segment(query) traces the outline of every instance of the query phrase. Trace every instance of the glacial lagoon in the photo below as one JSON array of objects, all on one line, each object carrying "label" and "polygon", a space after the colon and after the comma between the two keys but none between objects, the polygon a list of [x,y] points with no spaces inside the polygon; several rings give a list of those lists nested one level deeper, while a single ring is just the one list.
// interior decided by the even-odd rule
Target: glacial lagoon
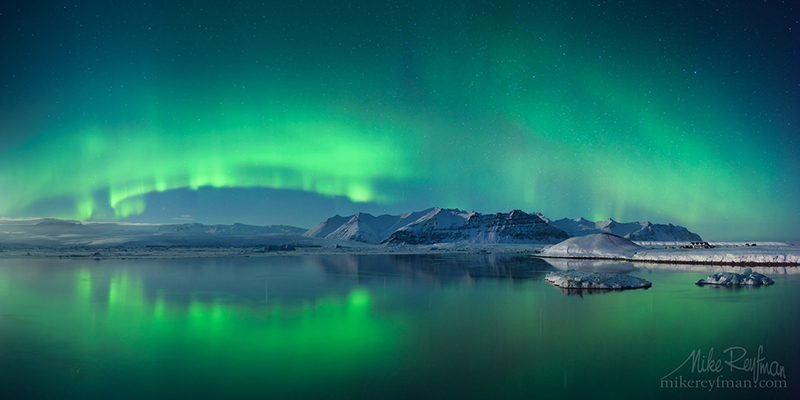
[{"label": "glacial lagoon", "polygon": [[635,398],[639,399],[792,398],[800,394],[800,275],[772,275],[776,285],[752,288],[698,287],[693,282],[710,274],[702,271],[679,272],[623,266],[630,274],[653,282],[652,288],[623,291],[568,291],[557,288],[542,279],[555,268],[546,261],[523,255],[465,254],[419,255],[322,255],[156,260],[0,259],[0,393],[8,399],[131,399],[154,398],[442,399]]}]

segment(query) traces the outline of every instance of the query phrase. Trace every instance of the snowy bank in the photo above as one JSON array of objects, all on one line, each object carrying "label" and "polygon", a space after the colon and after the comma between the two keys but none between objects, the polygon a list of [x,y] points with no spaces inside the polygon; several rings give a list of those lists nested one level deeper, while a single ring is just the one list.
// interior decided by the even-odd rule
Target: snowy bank
[{"label": "snowy bank", "polygon": [[654,249],[639,251],[631,257],[631,261],[638,261],[672,263],[712,264],[735,265],[800,265],[800,249],[796,246],[759,246],[755,247],[722,247],[710,249]]}]

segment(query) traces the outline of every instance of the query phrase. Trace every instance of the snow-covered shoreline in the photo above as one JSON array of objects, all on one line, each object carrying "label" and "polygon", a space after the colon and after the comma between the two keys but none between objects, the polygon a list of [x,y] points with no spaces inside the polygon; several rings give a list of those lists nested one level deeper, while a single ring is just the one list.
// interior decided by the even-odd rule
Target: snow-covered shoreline
[{"label": "snow-covered shoreline", "polygon": [[332,254],[484,254],[495,253],[528,255],[537,254],[541,257],[601,260],[605,259],[640,262],[677,264],[736,265],[768,265],[789,266],[800,265],[800,242],[711,242],[716,248],[682,249],[688,242],[634,242],[616,235],[605,233],[574,237],[552,245],[525,243],[477,243],[459,240],[445,243],[421,244],[394,243],[388,244],[366,243],[348,240],[310,237],[301,233],[302,229],[283,226],[260,227],[241,224],[208,226],[196,224],[162,225],[107,223],[85,223],[62,220],[13,220],[0,222],[0,259],[24,257],[41,258],[81,258],[104,259],[216,257],[257,257],[277,255]]},{"label": "snow-covered shoreline", "polygon": [[609,254],[605,255],[551,255],[537,254],[536,257],[558,259],[605,260],[626,261],[644,263],[683,264],[703,265],[764,266],[800,266],[800,247],[785,245],[780,245],[753,247],[737,247],[706,249],[653,249],[636,252],[630,256]]},{"label": "snow-covered shoreline", "polygon": [[660,249],[642,248],[629,254],[614,254],[610,248],[602,254],[549,255],[541,252],[543,245],[495,244],[452,244],[385,246],[336,241],[336,243],[296,245],[287,249],[276,245],[259,246],[228,246],[152,245],[135,247],[121,246],[7,247],[0,249],[0,259],[27,258],[60,258],[105,260],[122,259],[151,259],[288,256],[354,254],[360,255],[447,254],[514,254],[538,257],[547,260],[575,260],[631,262],[640,265],[650,263],[655,270],[658,264],[709,266],[764,266],[787,267],[800,266],[800,246],[782,245],[747,247],[723,247],[712,249]]},{"label": "snow-covered shoreline", "polygon": [[710,249],[654,249],[637,252],[630,261],[664,263],[672,263],[726,265],[800,265],[800,248],[793,246],[769,246],[743,247],[721,247]]}]

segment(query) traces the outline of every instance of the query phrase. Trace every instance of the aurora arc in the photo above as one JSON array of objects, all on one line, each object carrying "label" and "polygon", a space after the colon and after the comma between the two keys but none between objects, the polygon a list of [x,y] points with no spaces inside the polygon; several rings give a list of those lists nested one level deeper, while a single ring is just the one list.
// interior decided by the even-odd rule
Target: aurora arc
[{"label": "aurora arc", "polygon": [[[402,5],[346,3],[339,7],[314,3],[278,6],[252,2],[221,8],[214,5],[192,10],[179,5],[111,8],[99,3],[41,12],[39,27],[14,21],[34,10],[22,8],[2,15],[9,22],[3,36],[20,57],[4,59],[0,169],[0,216],[24,217],[50,209],[51,216],[113,221],[147,215],[152,193],[186,189],[266,188],[301,191],[348,199],[360,210],[334,210],[314,217],[318,221],[335,213],[381,209],[405,213],[417,204],[495,212],[519,208],[556,218],[575,217],[681,223],[705,235],[723,239],[746,229],[748,237],[788,239],[799,219],[795,199],[799,192],[796,138],[798,78],[790,72],[797,61],[797,23],[779,6],[744,9],[698,5],[690,11],[668,4],[589,5],[577,2],[559,5],[409,3]],[[743,20],[759,29],[742,31]]]}]

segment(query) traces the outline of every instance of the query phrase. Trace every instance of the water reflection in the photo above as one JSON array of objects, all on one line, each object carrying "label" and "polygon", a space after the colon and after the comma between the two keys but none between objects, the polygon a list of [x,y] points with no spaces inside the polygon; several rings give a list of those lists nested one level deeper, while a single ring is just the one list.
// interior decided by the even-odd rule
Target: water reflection
[{"label": "water reflection", "polygon": [[368,282],[382,279],[389,276],[426,282],[467,282],[482,278],[519,279],[534,279],[543,278],[553,267],[542,259],[527,256],[486,254],[482,255],[471,255],[449,254],[447,255],[344,255],[335,257],[321,256],[310,258],[329,274],[354,277],[359,281]]},{"label": "water reflection", "polygon": [[730,285],[732,286],[724,285],[705,284],[703,285],[696,285],[696,286],[711,290],[731,291],[735,292],[739,291],[764,290],[769,290],[769,286],[762,286],[742,285],[738,286]]},{"label": "water reflection", "polygon": [[563,295],[570,296],[576,296],[581,298],[585,295],[600,295],[605,294],[626,292],[630,291],[639,290],[647,290],[651,288],[624,289],[587,289],[581,288],[577,289],[565,288],[554,286],[555,288],[560,290]]},{"label": "water reflection", "polygon": [[580,271],[624,274],[639,270],[633,263],[627,261],[605,260],[591,260],[571,259],[545,258],[543,260],[556,269],[565,271],[571,269]]},{"label": "water reflection", "polygon": [[[787,372],[799,370],[800,350],[794,339],[800,332],[794,316],[800,303],[797,277],[780,277],[774,286],[752,290],[716,290],[694,286],[699,273],[641,269],[634,273],[653,282],[653,289],[581,297],[593,291],[560,294],[541,278],[555,267],[536,258],[495,255],[410,256],[339,256],[325,257],[280,257],[227,259],[103,261],[99,263],[73,260],[3,260],[0,264],[0,372],[0,389],[6,398],[389,398],[674,398],[676,392],[659,389],[659,379],[675,369],[692,350],[738,346],[752,350],[762,345],[769,356],[787,367]],[[750,398],[764,392],[718,392],[724,398]],[[683,398],[707,398],[709,392],[683,391]],[[782,393],[767,393],[773,398],[789,398]]]},{"label": "water reflection", "polygon": [[[187,288],[177,291],[152,279],[160,273],[143,264],[122,266],[84,264],[56,271],[42,271],[50,267],[27,262],[16,268],[0,268],[0,282],[15,282],[0,297],[3,310],[20,310],[22,317],[13,321],[8,315],[0,320],[0,337],[6,351],[0,354],[0,365],[4,371],[12,366],[29,365],[29,375],[20,378],[18,391],[11,391],[12,397],[52,397],[52,390],[80,374],[81,397],[111,398],[102,391],[112,390],[114,384],[133,390],[130,386],[136,379],[144,379],[143,388],[162,378],[158,375],[178,372],[202,383],[193,388],[188,381],[179,380],[170,388],[182,397],[192,393],[211,395],[199,389],[206,382],[238,383],[244,389],[273,384],[277,388],[299,385],[307,374],[328,379],[348,379],[370,370],[383,357],[392,357],[399,334],[410,325],[399,318],[378,318],[373,311],[371,290],[353,286],[343,295],[335,293],[300,301],[273,298],[268,304],[255,307],[249,297],[241,298],[230,292],[199,293]],[[57,275],[46,278],[46,290],[37,289],[45,272]],[[224,386],[216,386],[210,391],[224,397]],[[18,353],[7,349],[25,349]],[[50,381],[33,384],[44,378]],[[279,284],[281,277],[272,277]]]}]

